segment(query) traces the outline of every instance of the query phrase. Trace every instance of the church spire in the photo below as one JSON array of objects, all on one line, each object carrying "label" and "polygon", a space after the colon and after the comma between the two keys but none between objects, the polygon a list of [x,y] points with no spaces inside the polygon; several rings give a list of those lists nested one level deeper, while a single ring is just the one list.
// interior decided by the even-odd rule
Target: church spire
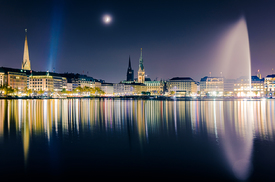
[{"label": "church spire", "polygon": [[127,73],[127,78],[126,76],[127,80],[128,81],[134,81],[134,70],[132,70],[131,66],[131,62],[130,57],[129,55],[129,61]]},{"label": "church spire", "polygon": [[143,63],[142,51],[142,47],[141,49],[141,52],[139,60],[139,64],[138,77],[138,83],[144,83],[145,81],[145,71]]},{"label": "church spire", "polygon": [[29,57],[28,45],[27,40],[27,29],[25,29],[25,37],[24,52],[23,57],[22,66],[21,68],[25,70],[31,70],[31,67]]},{"label": "church spire", "polygon": [[141,52],[139,60],[139,68],[142,70],[144,70],[143,62],[142,53],[142,49],[141,47]]},{"label": "church spire", "polygon": [[128,69],[132,69],[131,66],[131,62],[130,57],[129,55],[129,60]]}]

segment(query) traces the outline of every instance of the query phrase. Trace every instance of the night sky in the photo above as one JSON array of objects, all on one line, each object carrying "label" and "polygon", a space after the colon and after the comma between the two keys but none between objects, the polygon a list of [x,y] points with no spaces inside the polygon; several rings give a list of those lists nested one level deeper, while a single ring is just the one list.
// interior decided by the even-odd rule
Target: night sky
[{"label": "night sky", "polygon": [[[76,0],[57,1],[45,0],[34,1],[14,0],[0,0],[0,35],[0,66],[20,68],[23,56],[25,29],[28,28],[28,39],[29,51],[32,69],[38,71],[52,71],[54,67],[56,72],[61,73],[65,72],[84,73],[96,78],[115,83],[126,79],[129,55],[131,56],[132,66],[137,77],[140,49],[143,48],[143,57],[146,74],[153,80],[167,79],[177,76],[186,76],[191,77],[196,81],[212,72],[212,76],[220,76],[221,67],[218,66],[224,63],[222,59],[217,60],[216,54],[219,54],[220,41],[227,30],[239,20],[243,15],[246,19],[250,45],[252,72],[253,76],[259,68],[263,76],[272,73],[271,69],[275,67],[275,0],[248,1],[238,0],[222,0],[213,1],[209,0],[153,1],[86,1]],[[102,18],[106,13],[112,16],[112,22],[107,25],[103,23]],[[232,70],[232,78],[239,75]]]}]

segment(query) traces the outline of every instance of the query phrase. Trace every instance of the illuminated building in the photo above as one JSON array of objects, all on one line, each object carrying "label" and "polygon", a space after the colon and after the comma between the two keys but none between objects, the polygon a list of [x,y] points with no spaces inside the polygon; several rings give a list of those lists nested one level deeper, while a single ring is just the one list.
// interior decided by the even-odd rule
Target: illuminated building
[{"label": "illuminated building", "polygon": [[113,84],[111,83],[102,83],[101,86],[101,90],[107,95],[113,95],[114,91]]},{"label": "illuminated building", "polygon": [[234,96],[234,85],[236,80],[234,79],[224,79],[224,96],[226,97],[230,97]]},{"label": "illuminated building", "polygon": [[123,83],[114,83],[113,85],[114,95],[125,95],[125,84]]},{"label": "illuminated building", "polygon": [[134,81],[134,71],[131,67],[130,55],[129,57],[129,63],[127,71],[127,80],[125,81]]},{"label": "illuminated building", "polygon": [[0,86],[3,86],[7,79],[5,73],[1,72],[0,73]]},{"label": "illuminated building", "polygon": [[264,79],[264,85],[265,95],[269,97],[274,97],[275,85],[275,74],[271,74],[273,75],[267,75]]},{"label": "illuminated building", "polygon": [[266,79],[262,78],[261,79],[261,75],[256,75],[258,76],[252,76],[251,79],[251,88],[252,96],[256,96],[259,97],[264,96],[264,80]]},{"label": "illuminated building", "polygon": [[125,80],[119,82],[121,83],[125,83],[129,84],[137,82],[136,78],[135,81],[127,81]]},{"label": "illuminated building", "polygon": [[200,94],[200,82],[196,82],[197,88],[197,94]]},{"label": "illuminated building", "polygon": [[138,78],[138,83],[144,83],[145,79],[145,71],[143,63],[142,51],[142,47],[141,49],[141,54],[139,59],[139,63]]},{"label": "illuminated building", "polygon": [[114,94],[117,95],[139,95],[143,93],[141,92],[146,92],[147,90],[147,88],[145,84],[139,83],[115,83],[117,84],[113,84]]},{"label": "illuminated building", "polygon": [[93,87],[95,83],[95,79],[92,77],[86,76],[88,75],[83,75],[71,73],[62,73],[64,74],[60,74],[61,76],[66,78],[67,80],[67,90],[71,91],[77,88],[78,87],[89,87],[89,88]]},{"label": "illuminated building", "polygon": [[145,84],[141,83],[134,83],[130,84],[126,84],[128,89],[129,87],[132,92],[133,90],[133,94],[137,94],[138,95],[143,93],[141,92],[147,92],[147,88]]},{"label": "illuminated building", "polygon": [[33,72],[29,77],[29,89],[36,91],[42,90],[43,91],[51,91],[49,92],[56,91],[62,91],[62,89],[66,89],[67,87],[67,79],[56,73],[48,72]]},{"label": "illuminated building", "polygon": [[145,81],[144,83],[146,86],[147,92],[150,92],[150,94],[155,95],[163,94],[164,92],[164,82],[162,81]]},{"label": "illuminated building", "polygon": [[91,84],[91,88],[96,88],[96,87],[101,89],[102,82],[99,81],[101,80],[94,80]]},{"label": "illuminated building", "polygon": [[238,97],[242,97],[249,96],[250,90],[250,82],[249,77],[241,76],[243,77],[240,77],[235,80],[234,87],[234,95]]},{"label": "illuminated building", "polygon": [[23,90],[27,87],[27,77],[26,70],[17,69],[2,67],[0,67],[0,86],[4,86],[5,85],[9,86],[14,89]]},{"label": "illuminated building", "polygon": [[29,53],[27,39],[27,29],[25,29],[26,34],[25,37],[24,51],[22,64],[21,68],[24,70],[31,70],[31,66],[29,57]]},{"label": "illuminated building", "polygon": [[168,92],[175,92],[176,95],[187,96],[196,95],[197,91],[197,85],[195,81],[192,78],[188,77],[175,77],[169,80],[168,80],[166,84]]},{"label": "illuminated building", "polygon": [[203,78],[201,78],[200,83],[200,91],[202,96],[223,96],[224,88],[224,78],[222,77],[210,77],[206,76]]},{"label": "illuminated building", "polygon": [[67,81],[67,89],[65,90],[69,91],[73,91],[73,88],[76,88],[78,86],[73,84],[74,83],[68,83]]},{"label": "illuminated building", "polygon": [[264,78],[261,79],[257,76],[251,76],[251,86],[250,84],[250,80],[246,77],[243,76],[236,79],[234,85],[234,96],[237,97],[253,96],[260,97],[264,95]]}]

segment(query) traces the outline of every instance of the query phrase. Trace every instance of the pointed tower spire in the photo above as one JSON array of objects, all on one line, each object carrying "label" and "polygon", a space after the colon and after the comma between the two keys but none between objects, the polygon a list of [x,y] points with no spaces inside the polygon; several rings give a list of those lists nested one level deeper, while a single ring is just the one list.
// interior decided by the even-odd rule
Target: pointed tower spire
[{"label": "pointed tower spire", "polygon": [[139,60],[139,64],[138,77],[138,82],[140,83],[144,83],[145,79],[145,71],[143,63],[142,51],[142,47],[141,50],[141,52]]},{"label": "pointed tower spire", "polygon": [[141,47],[141,52],[139,60],[139,68],[142,70],[144,70],[143,62],[142,53],[142,49]]},{"label": "pointed tower spire", "polygon": [[131,62],[130,57],[129,55],[129,62],[127,72],[127,78],[126,76],[127,80],[128,81],[134,81],[134,70],[132,70],[131,66]]},{"label": "pointed tower spire", "polygon": [[129,60],[128,69],[133,69],[131,67],[131,63],[130,56],[129,54]]},{"label": "pointed tower spire", "polygon": [[24,52],[23,57],[22,66],[21,68],[25,70],[31,70],[31,67],[29,57],[28,45],[27,40],[27,29],[25,29],[25,37]]}]

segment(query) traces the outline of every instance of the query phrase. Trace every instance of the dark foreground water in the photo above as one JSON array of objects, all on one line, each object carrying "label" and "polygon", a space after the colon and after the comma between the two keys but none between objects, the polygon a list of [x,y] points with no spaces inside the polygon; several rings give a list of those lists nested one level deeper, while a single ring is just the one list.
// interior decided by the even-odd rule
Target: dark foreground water
[{"label": "dark foreground water", "polygon": [[254,181],[275,181],[275,104],[274,100],[250,101],[169,101],[143,100],[80,99],[55,100],[0,100],[0,173],[1,179],[24,178],[37,180],[46,179],[81,179],[86,177],[90,180],[101,178],[128,180],[138,179],[142,180],[155,179],[208,180],[237,181],[241,180]]}]

